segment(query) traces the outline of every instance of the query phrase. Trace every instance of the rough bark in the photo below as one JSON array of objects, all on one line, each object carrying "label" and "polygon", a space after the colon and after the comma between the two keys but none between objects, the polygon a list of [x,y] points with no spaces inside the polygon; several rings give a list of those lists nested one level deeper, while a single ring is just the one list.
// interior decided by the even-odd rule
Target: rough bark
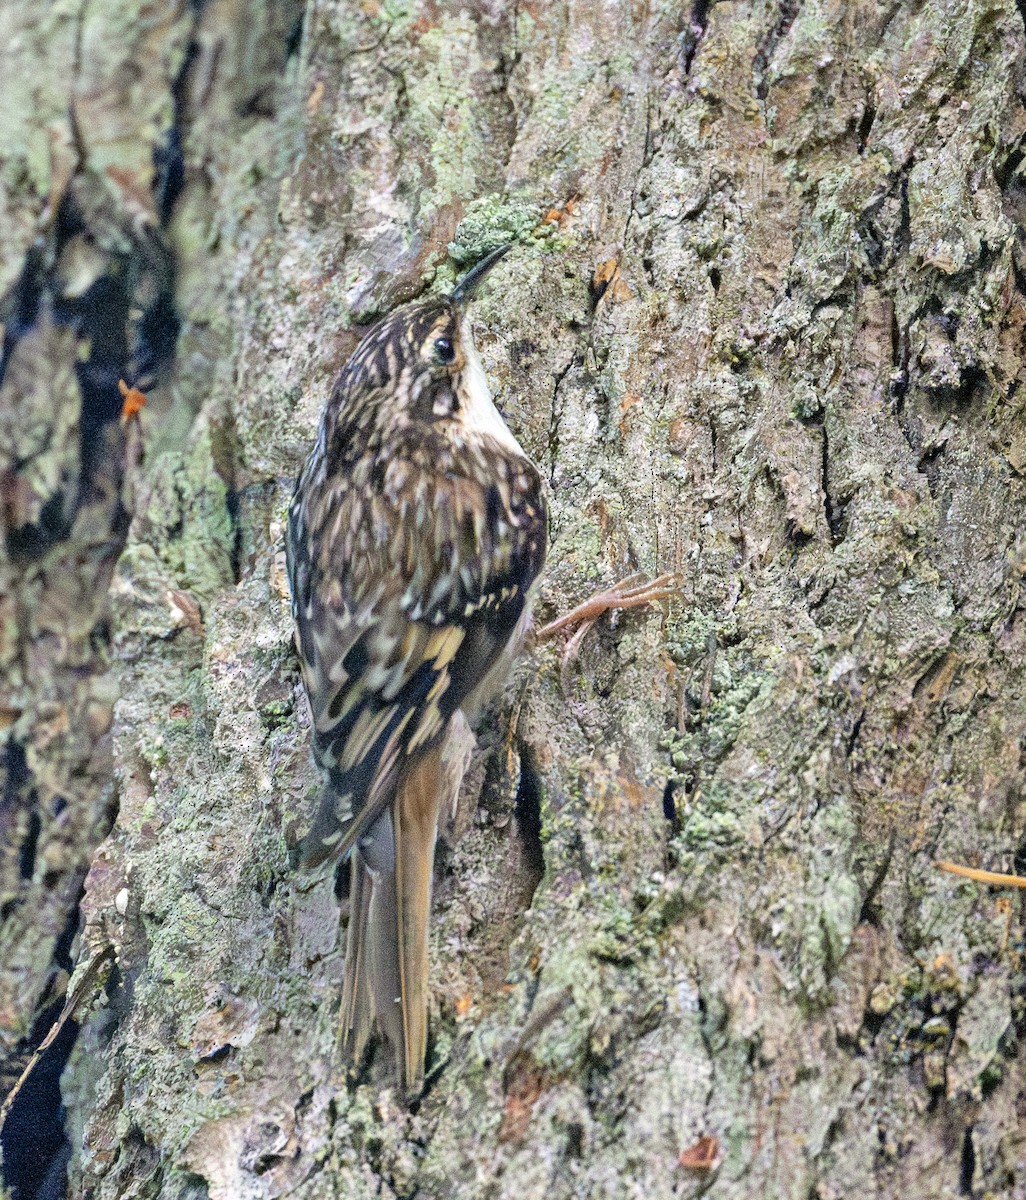
[{"label": "rough bark", "polygon": [[[258,0],[212,0],[163,26],[90,5],[82,25],[109,54],[102,77],[147,80],[109,105],[138,114],[138,96],[157,96],[184,149],[184,187],[164,215],[182,327],[171,384],[142,417],[146,467],[131,477],[132,530],[114,581],[116,827],[94,856],[83,903],[82,957],[116,946],[107,1008],[87,1021],[64,1084],[73,1141],[72,1194],[99,1197],[489,1197],[1026,1195],[1026,972],[1021,900],[937,872],[938,857],[1009,871],[1024,858],[1026,435],[1023,383],[1026,36],[1013,3],[726,2],[695,5],[310,3],[297,53],[289,54],[292,9]],[[434,1069],[416,1112],[399,1106],[380,1055],[357,1085],[345,1081],[332,1049],[344,935],[331,874],[290,876],[284,851],[315,791],[287,612],[281,546],[283,509],[335,371],[359,335],[355,325],[511,236],[517,241],[475,306],[478,342],[501,407],[552,485],[552,551],[539,611],[544,620],[626,574],[676,572],[680,598],[600,621],[567,666],[554,644],[527,657],[488,718],[439,862],[432,944]],[[96,148],[95,172],[133,154],[149,197],[156,121]],[[712,1169],[691,1169],[701,1136],[714,1138]],[[27,232],[2,265],[13,282],[30,242]]]}]

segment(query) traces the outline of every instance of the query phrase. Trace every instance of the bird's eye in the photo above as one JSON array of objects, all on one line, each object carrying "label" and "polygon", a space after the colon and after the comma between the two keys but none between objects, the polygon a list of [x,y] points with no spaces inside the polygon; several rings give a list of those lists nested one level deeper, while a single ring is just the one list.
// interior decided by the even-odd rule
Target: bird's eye
[{"label": "bird's eye", "polygon": [[443,336],[435,339],[434,344],[435,355],[438,361],[445,364],[453,362],[454,357],[454,349],[451,339]]}]

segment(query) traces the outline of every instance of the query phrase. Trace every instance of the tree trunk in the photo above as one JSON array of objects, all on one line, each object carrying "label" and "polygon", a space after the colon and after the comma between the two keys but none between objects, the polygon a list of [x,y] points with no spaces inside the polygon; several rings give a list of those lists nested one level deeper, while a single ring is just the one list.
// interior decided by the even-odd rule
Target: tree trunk
[{"label": "tree trunk", "polygon": [[[17,778],[0,877],[4,939],[21,957],[0,963],[0,1029],[17,1055],[28,1045],[30,1016],[54,996],[54,953],[89,856],[79,962],[116,949],[104,1007],[86,1020],[64,1079],[73,1197],[535,1198],[1026,1196],[1026,953],[1021,896],[939,872],[937,859],[1006,871],[1025,868],[1026,420],[1023,395],[1026,38],[1013,3],[878,4],[854,0],[649,4],[329,3],[278,0],[214,0],[126,15],[98,1],[77,16],[65,73],[44,29],[35,68],[57,116],[24,118],[69,164],[35,191],[6,172],[5,284],[28,277],[37,223],[71,196],[131,280],[123,325],[172,286],[182,333],[140,419],[144,466],[128,459],[124,503],[135,515],[113,582],[115,826],[105,841],[89,702],[105,695],[101,571],[92,574],[73,624],[84,650],[67,666],[35,615],[52,589],[5,575],[21,654],[39,678],[10,709],[7,763]],[[674,572],[680,589],[669,601],[604,616],[579,639],[535,645],[477,731],[477,750],[439,853],[432,934],[432,1044],[427,1095],[403,1109],[383,1053],[352,1083],[333,1050],[345,934],[333,871],[290,875],[284,847],[305,822],[316,788],[283,575],[283,512],[333,378],[367,319],[513,239],[472,309],[478,343],[500,407],[551,485],[551,547],[538,624],[627,575]],[[66,753],[45,740],[42,679],[75,678]],[[61,793],[77,833],[56,894],[38,858],[61,817],[47,797]],[[115,408],[101,421],[114,484],[139,433]],[[65,303],[73,290],[56,221],[43,293]],[[84,338],[82,320],[50,323],[44,303],[16,338]],[[105,564],[120,550],[117,487],[106,491]],[[131,336],[106,373],[141,381]],[[72,390],[48,411],[74,427]],[[79,544],[67,520],[49,555]]]}]

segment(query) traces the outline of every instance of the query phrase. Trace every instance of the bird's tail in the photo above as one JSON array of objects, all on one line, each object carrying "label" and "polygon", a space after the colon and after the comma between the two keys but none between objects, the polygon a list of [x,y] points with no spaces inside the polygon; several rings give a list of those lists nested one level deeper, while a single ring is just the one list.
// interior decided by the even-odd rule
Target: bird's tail
[{"label": "bird's tail", "polygon": [[360,1059],[375,1022],[391,1045],[408,1094],[417,1091],[422,1083],[427,1043],[428,933],[435,845],[440,807],[451,786],[439,746],[425,751],[402,775],[393,803],[375,820],[353,849],[351,867],[350,914],[340,1018],[340,1037],[343,1049],[354,1062]]}]

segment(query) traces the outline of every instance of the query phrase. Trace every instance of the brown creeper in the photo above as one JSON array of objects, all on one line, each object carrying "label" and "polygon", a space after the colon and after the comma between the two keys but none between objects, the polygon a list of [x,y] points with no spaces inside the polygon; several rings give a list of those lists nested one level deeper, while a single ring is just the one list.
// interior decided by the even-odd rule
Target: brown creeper
[{"label": "brown creeper", "polygon": [[546,513],[541,480],[492,402],[464,311],[474,289],[505,248],[473,268],[448,299],[433,298],[401,307],[367,333],[337,378],[289,510],[287,552],[297,646],[312,716],[314,756],[326,779],[314,825],[292,852],[295,865],[312,866],[331,856],[352,854],[350,912],[340,1024],[342,1045],[353,1059],[360,1058],[374,1021],[390,1042],[408,1091],[422,1081],[427,1037],[427,928],[442,774],[441,749],[451,718],[480,704],[496,674],[520,644],[529,616],[530,594],[546,552]]}]

